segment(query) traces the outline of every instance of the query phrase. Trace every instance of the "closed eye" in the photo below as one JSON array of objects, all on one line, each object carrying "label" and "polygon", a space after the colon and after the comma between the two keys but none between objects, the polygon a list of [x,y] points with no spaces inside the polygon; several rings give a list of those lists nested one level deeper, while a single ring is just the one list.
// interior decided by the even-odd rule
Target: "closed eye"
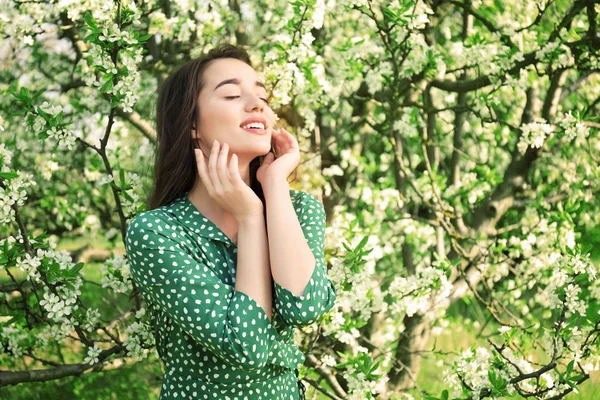
[{"label": "closed eye", "polygon": [[[224,98],[228,99],[232,99],[240,97],[241,96],[227,96]],[[264,98],[261,98],[261,99],[266,102],[265,103],[269,105],[270,104],[268,100]]]}]

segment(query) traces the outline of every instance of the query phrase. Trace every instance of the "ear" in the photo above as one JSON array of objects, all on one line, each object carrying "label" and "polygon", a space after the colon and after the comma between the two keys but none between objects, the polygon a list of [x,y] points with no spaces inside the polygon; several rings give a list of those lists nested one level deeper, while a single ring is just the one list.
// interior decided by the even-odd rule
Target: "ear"
[{"label": "ear", "polygon": [[194,148],[198,148],[197,142],[199,138],[198,135],[197,130],[196,132],[195,126],[193,126],[190,132],[191,132],[191,136]]}]

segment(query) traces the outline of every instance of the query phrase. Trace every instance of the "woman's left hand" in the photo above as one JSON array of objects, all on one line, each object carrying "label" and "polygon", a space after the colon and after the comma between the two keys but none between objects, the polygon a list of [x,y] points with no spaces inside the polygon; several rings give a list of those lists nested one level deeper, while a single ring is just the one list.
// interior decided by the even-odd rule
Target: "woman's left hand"
[{"label": "woman's left hand", "polygon": [[269,152],[265,157],[262,164],[257,171],[257,179],[263,186],[270,181],[280,179],[285,180],[298,165],[300,160],[300,153],[298,143],[294,136],[282,128],[277,131],[273,129],[272,136],[273,147],[279,156],[275,159],[273,152]]}]

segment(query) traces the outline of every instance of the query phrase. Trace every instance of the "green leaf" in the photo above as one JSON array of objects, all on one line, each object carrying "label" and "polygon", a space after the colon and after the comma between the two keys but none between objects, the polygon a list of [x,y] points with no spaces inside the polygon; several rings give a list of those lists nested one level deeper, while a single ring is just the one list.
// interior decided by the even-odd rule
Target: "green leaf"
[{"label": "green leaf", "polygon": [[13,116],[18,116],[27,114],[28,110],[26,109],[21,109],[21,110],[14,112],[13,112],[8,115]]},{"label": "green leaf", "polygon": [[101,92],[104,93],[108,92],[109,90],[113,88],[113,83],[112,79],[109,79],[101,88]]},{"label": "green leaf", "polygon": [[395,21],[397,17],[396,13],[391,9],[388,7],[383,7],[382,9],[384,16],[393,21]]},{"label": "green leaf", "polygon": [[[123,190],[121,193],[128,201],[133,202],[134,202],[134,199],[124,190],[127,190],[126,188],[122,188]],[[128,189],[132,188],[131,187],[131,185],[127,185],[129,186]]]},{"label": "green leaf", "polygon": [[78,274],[79,271],[84,267],[84,263],[83,262],[79,262],[73,267],[69,270],[69,276],[74,277]]},{"label": "green leaf", "polygon": [[16,172],[10,171],[8,172],[0,172],[0,178],[7,179],[12,179],[18,177],[18,175]]},{"label": "green leaf", "polygon": [[574,366],[574,360],[571,360],[568,365],[566,371],[567,376],[571,374],[573,370]]},{"label": "green leaf", "polygon": [[85,13],[84,18],[84,19],[89,26],[95,28],[97,28],[97,26],[96,22],[91,13],[89,11]]},{"label": "green leaf", "polygon": [[97,42],[99,34],[97,33],[92,33],[84,38],[84,42]]},{"label": "green leaf", "polygon": [[46,91],[46,88],[41,88],[43,89],[40,89],[33,94],[32,99],[34,100],[40,96],[40,95]]},{"label": "green leaf", "polygon": [[488,372],[488,377],[491,384],[495,387],[496,385],[497,380],[496,379],[496,375],[494,370],[490,369]]},{"label": "green leaf", "polygon": [[11,94],[16,98],[22,102],[27,102],[27,101],[29,98],[29,96],[24,94],[21,92],[19,92],[12,88],[11,88],[8,90],[10,94]]},{"label": "green leaf", "polygon": [[139,37],[138,40],[139,43],[143,43],[150,39],[153,35],[152,34],[148,34]]},{"label": "green leaf", "polygon": [[49,136],[46,131],[42,131],[37,133],[36,137],[41,140],[47,139]]},{"label": "green leaf", "polygon": [[36,109],[37,113],[46,120],[53,126],[52,123],[52,115],[51,115],[47,113],[38,106]]},{"label": "green leaf", "polygon": [[363,248],[366,244],[368,241],[368,236],[365,236],[358,245],[355,250],[355,252],[357,252]]}]

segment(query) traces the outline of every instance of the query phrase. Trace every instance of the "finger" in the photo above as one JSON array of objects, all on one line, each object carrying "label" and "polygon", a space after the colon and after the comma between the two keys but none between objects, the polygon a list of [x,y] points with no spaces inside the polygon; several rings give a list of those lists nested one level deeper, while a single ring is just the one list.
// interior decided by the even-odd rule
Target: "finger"
[{"label": "finger", "polygon": [[214,189],[210,178],[208,173],[206,164],[205,160],[205,156],[201,150],[197,150],[196,153],[196,158],[198,169],[199,174],[201,179],[203,183],[206,187],[209,193],[213,193]]},{"label": "finger", "polygon": [[285,130],[284,136],[285,134],[285,140],[282,140],[283,145],[286,146],[287,150],[294,150],[299,147],[297,141],[292,134],[286,131]]},{"label": "finger", "polygon": [[275,144],[278,148],[278,150],[285,150],[285,149],[289,144],[290,134],[282,128],[280,134],[277,136]]},{"label": "finger", "polygon": [[280,145],[282,139],[281,138],[281,134],[277,134],[272,137],[272,145],[273,149],[277,149]]},{"label": "finger", "polygon": [[296,141],[292,134],[289,132],[285,130],[283,135],[285,138],[287,143],[292,147],[294,146]]},{"label": "finger", "polygon": [[222,193],[222,184],[217,172],[217,161],[219,153],[220,147],[220,143],[215,140],[208,163],[208,170],[210,178],[211,178],[212,184],[216,193]]},{"label": "finger", "polygon": [[223,188],[225,192],[230,191],[232,187],[229,176],[229,173],[227,169],[227,159],[229,147],[227,143],[224,143],[217,162],[217,171],[222,184]]},{"label": "finger", "polygon": [[238,158],[236,154],[232,154],[229,167],[229,172],[232,183],[234,187],[238,185],[242,180],[242,179],[239,173],[238,166]]},{"label": "finger", "polygon": [[269,152],[265,157],[263,160],[263,164],[267,164],[268,165],[272,163],[274,161],[275,157],[273,153],[274,152]]}]

